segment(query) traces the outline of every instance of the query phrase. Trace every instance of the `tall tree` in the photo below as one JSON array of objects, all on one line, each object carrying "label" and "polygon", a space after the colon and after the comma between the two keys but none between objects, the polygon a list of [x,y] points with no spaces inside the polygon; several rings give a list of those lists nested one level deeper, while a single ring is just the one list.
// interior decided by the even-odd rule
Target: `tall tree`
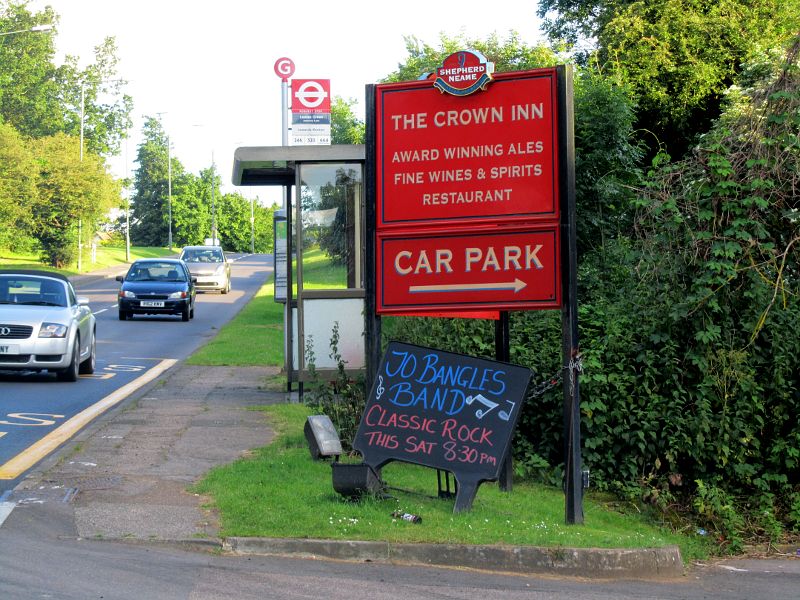
[{"label": "tall tree", "polygon": [[[139,165],[134,174],[131,219],[131,239],[134,244],[145,246],[167,246],[169,234],[169,164],[168,139],[159,120],[148,116],[143,127],[143,141],[138,147],[136,161]],[[172,157],[172,182],[186,181],[184,168],[178,159]],[[177,190],[173,190],[173,196],[178,196]]]}]

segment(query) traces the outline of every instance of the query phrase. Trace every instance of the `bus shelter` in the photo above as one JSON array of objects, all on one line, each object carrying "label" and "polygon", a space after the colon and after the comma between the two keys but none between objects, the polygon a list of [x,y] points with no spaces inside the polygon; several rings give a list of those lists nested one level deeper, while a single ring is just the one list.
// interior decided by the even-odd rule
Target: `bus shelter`
[{"label": "bus shelter", "polygon": [[279,186],[283,188],[283,206],[275,215],[274,287],[276,302],[284,303],[284,367],[290,392],[293,382],[301,383],[310,379],[312,368],[321,379],[335,379],[341,362],[349,375],[363,374],[365,369],[365,274],[364,181],[365,147],[361,145],[331,145],[327,146],[292,146],[240,147],[235,150],[232,183],[238,186]]}]

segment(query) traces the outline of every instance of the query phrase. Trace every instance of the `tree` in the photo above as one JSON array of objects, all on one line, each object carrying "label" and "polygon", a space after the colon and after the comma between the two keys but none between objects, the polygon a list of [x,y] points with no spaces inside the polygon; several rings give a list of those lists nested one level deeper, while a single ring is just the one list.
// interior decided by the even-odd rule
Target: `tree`
[{"label": "tree", "polygon": [[119,154],[122,139],[127,138],[127,133],[132,124],[130,116],[133,106],[132,98],[123,91],[128,82],[117,77],[117,49],[114,37],[107,37],[102,44],[95,47],[95,62],[81,71],[78,67],[77,57],[66,56],[65,64],[57,70],[56,76],[60,83],[62,103],[65,108],[64,130],[71,135],[80,136],[81,95],[83,95],[83,107],[84,119],[83,132],[86,149],[104,156]]},{"label": "tree", "polygon": [[49,136],[61,132],[80,137],[81,89],[84,97],[84,135],[86,150],[105,156],[119,153],[120,140],[126,137],[131,121],[132,99],[122,91],[127,82],[117,78],[117,50],[114,38],[107,38],[94,49],[94,62],[83,69],[79,69],[77,57],[67,56],[63,65],[55,66],[54,33],[27,32],[35,25],[57,25],[58,17],[49,6],[35,15],[29,11],[26,2],[3,2],[0,6],[0,31],[25,31],[16,35],[0,37],[0,120],[12,124],[21,134],[35,138]]},{"label": "tree", "polygon": [[331,106],[331,144],[363,144],[365,139],[365,123],[357,118],[351,108],[357,103],[354,99],[345,100],[341,97],[335,96]]},{"label": "tree", "polygon": [[[713,120],[720,116],[722,97],[741,71],[741,67],[758,49],[783,47],[800,28],[800,0],[539,0],[539,16],[550,15],[544,26],[553,41],[564,39],[573,44],[583,38],[591,38],[597,47],[596,59],[603,70],[630,90],[634,104],[638,106],[637,127],[643,131],[642,139],[649,145],[651,156],[663,148],[675,156],[681,156],[696,140],[696,134],[707,130]],[[583,52],[584,61],[592,53]]]},{"label": "tree", "polygon": [[[134,185],[131,216],[131,239],[134,244],[144,246],[166,246],[168,242],[169,224],[169,192],[168,139],[158,119],[147,117],[143,129],[143,141],[138,147],[136,161],[139,165],[134,174]],[[184,177],[185,171],[179,160],[172,157],[172,182],[191,182]],[[185,193],[176,186],[172,189],[175,197]]]},{"label": "tree", "polygon": [[173,178],[172,218],[173,224],[173,240],[175,245],[181,246],[202,244],[211,229],[211,205],[206,201],[205,184],[201,178],[191,173],[185,173],[177,179]]},{"label": "tree", "polygon": [[110,209],[118,205],[120,194],[119,185],[106,171],[104,160],[95,154],[86,152],[81,161],[78,139],[59,133],[54,136],[36,139],[33,146],[37,165],[37,193],[35,202],[32,208],[33,228],[42,248],[43,257],[49,265],[61,268],[70,263],[76,257],[78,241],[78,227],[79,221],[90,236]]},{"label": "tree", "polygon": [[0,248],[22,249],[31,246],[31,208],[37,199],[36,176],[36,165],[33,154],[23,138],[11,125],[0,123],[0,225]]},{"label": "tree", "polygon": [[32,27],[45,24],[55,24],[58,18],[50,7],[45,8],[41,13],[31,14],[24,3],[4,2],[0,5],[0,31],[22,31],[23,33],[0,37],[0,120],[12,125],[22,134],[33,137],[53,134],[63,128],[63,109],[58,102],[52,101],[59,96],[59,86],[55,76],[56,70],[53,61],[55,53],[53,36],[46,33],[28,32]]},{"label": "tree", "polygon": [[522,41],[517,33],[511,31],[506,39],[501,39],[495,33],[485,40],[469,39],[462,35],[454,37],[441,34],[438,48],[422,42],[415,37],[409,35],[405,38],[408,57],[404,63],[400,64],[397,70],[386,77],[383,82],[394,82],[416,80],[426,73],[434,72],[436,68],[442,64],[444,58],[460,49],[469,48],[479,51],[490,61],[494,63],[496,72],[523,70],[555,65],[560,62],[552,50],[544,46],[528,46]]},{"label": "tree", "polygon": [[251,235],[250,217],[251,205],[250,201],[237,193],[221,195],[217,204],[217,218],[220,243],[227,251],[246,252],[250,251]]}]

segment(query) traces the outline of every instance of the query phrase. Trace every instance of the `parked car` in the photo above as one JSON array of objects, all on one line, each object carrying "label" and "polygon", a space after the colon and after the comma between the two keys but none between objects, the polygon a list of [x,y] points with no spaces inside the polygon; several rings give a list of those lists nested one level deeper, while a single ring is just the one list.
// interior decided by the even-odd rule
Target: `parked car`
[{"label": "parked car", "polygon": [[35,270],[1,270],[0,275],[0,370],[27,370],[55,372],[60,381],[77,381],[79,374],[90,374],[94,372],[96,359],[96,319],[89,307],[88,298],[76,296],[73,286],[67,278],[57,273]]},{"label": "parked car", "polygon": [[155,314],[180,315],[183,321],[188,321],[194,317],[196,293],[195,286],[195,279],[191,274],[187,266],[182,260],[171,258],[138,259],[130,267],[126,275],[115,277],[121,284],[118,295],[119,320],[129,319],[138,314]]},{"label": "parked car", "polygon": [[199,291],[215,290],[225,294],[231,290],[231,268],[223,250],[220,246],[201,245],[184,247],[181,252],[180,257],[188,266],[190,271],[197,279],[196,285]]}]

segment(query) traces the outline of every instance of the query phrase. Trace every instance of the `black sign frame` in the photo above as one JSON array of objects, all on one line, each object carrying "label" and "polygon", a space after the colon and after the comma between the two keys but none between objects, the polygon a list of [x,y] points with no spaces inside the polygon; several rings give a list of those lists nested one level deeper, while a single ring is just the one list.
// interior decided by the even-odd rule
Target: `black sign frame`
[{"label": "black sign frame", "polygon": [[365,464],[377,470],[389,462],[400,461],[434,468],[452,473],[458,483],[454,512],[469,510],[481,482],[499,480],[509,453],[514,431],[526,397],[531,378],[531,370],[525,367],[393,341],[388,344],[372,386],[353,445],[362,456]]}]

